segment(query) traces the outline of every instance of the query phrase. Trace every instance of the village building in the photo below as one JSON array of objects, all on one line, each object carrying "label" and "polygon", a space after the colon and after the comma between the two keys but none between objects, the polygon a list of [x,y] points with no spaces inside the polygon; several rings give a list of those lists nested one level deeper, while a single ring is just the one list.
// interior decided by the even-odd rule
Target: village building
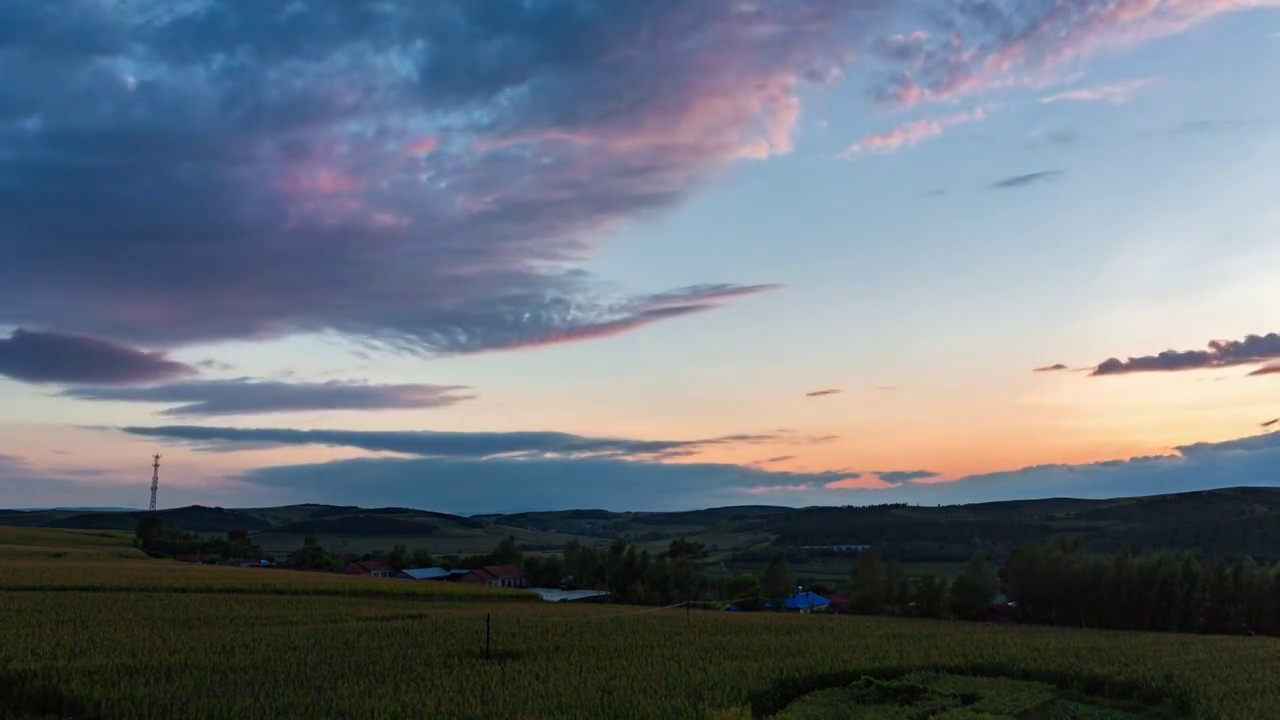
[{"label": "village building", "polygon": [[377,578],[389,578],[396,574],[397,571],[384,561],[378,560],[362,560],[351,563],[344,568],[342,572],[346,574]]},{"label": "village building", "polygon": [[499,565],[497,566],[487,566],[472,570],[461,577],[458,581],[472,584],[485,585],[492,587],[515,588],[528,588],[528,579],[522,569],[514,565]]}]

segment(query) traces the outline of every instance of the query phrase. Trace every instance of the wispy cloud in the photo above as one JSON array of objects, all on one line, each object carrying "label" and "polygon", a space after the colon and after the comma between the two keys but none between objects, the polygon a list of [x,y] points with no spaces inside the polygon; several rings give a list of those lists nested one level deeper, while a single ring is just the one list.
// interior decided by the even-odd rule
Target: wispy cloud
[{"label": "wispy cloud", "polygon": [[842,393],[843,389],[826,389],[822,390],[814,391],[806,393],[806,397],[814,398],[833,395]]},{"label": "wispy cloud", "polygon": [[893,485],[899,485],[905,483],[914,482],[920,480],[937,478],[942,475],[938,472],[923,470],[911,470],[909,471],[874,471],[873,473],[883,482]]},{"label": "wispy cloud", "polygon": [[0,374],[23,382],[40,383],[126,384],[155,382],[195,374],[195,368],[169,359],[162,353],[146,352],[117,343],[87,336],[33,331],[18,329],[7,339],[0,338]]},{"label": "wispy cloud", "polygon": [[1252,376],[1258,376],[1276,374],[1280,374],[1280,363],[1265,366],[1249,373]]},{"label": "wispy cloud", "polygon": [[85,400],[171,404],[179,404],[160,412],[166,416],[216,416],[331,410],[366,410],[421,409],[450,406],[475,397],[461,392],[469,389],[463,386],[411,384],[373,384],[362,382],[295,383],[240,378],[228,380],[198,380],[147,387],[77,387],[64,390],[61,395]]},{"label": "wispy cloud", "polygon": [[713,448],[754,446],[767,444],[802,445],[824,441],[828,439],[789,434],[734,434],[717,437],[685,440],[653,440],[586,436],[550,431],[502,432],[307,430],[280,428],[240,428],[185,426],[125,427],[120,430],[132,435],[170,440],[199,447],[245,444],[306,445],[354,448],[371,452],[386,452],[427,457],[490,459],[502,457],[560,457],[564,458],[605,457],[642,461],[657,461],[688,457]]},{"label": "wispy cloud", "polygon": [[1053,365],[1038,367],[1031,372],[1038,373],[1042,373],[1064,371],[1070,369],[1066,365],[1059,363]]},{"label": "wispy cloud", "polygon": [[1059,92],[1041,98],[1041,103],[1048,104],[1067,102],[1105,102],[1115,104],[1122,104],[1127,102],[1137,93],[1153,84],[1154,80],[1148,78],[1113,84],[1100,85]]},{"label": "wispy cloud", "polygon": [[887,62],[887,77],[876,94],[881,102],[904,107],[927,101],[945,101],[1013,85],[1038,85],[1073,63],[1102,51],[1113,50],[1180,33],[1226,13],[1280,5],[1280,0],[1075,0],[1071,2],[1001,3],[980,0],[956,5],[954,13],[929,6],[919,14],[926,30],[907,55]]},{"label": "wispy cloud", "polygon": [[989,113],[981,107],[973,110],[962,112],[939,118],[918,120],[905,123],[883,133],[866,136],[845,150],[840,157],[855,158],[868,153],[890,153],[904,148],[913,146],[923,141],[943,134],[947,129],[960,125],[985,120]]},{"label": "wispy cloud", "polygon": [[1097,365],[1091,376],[1102,376],[1149,372],[1166,372],[1226,367],[1254,364],[1280,359],[1280,334],[1271,333],[1264,335],[1250,335],[1241,340],[1212,340],[1206,349],[1179,351],[1170,349],[1153,355],[1132,356],[1127,359],[1111,358]]},{"label": "wispy cloud", "polygon": [[1046,170],[1005,178],[995,182],[990,186],[994,189],[1013,189],[1025,187],[1039,183],[1051,181],[1065,174],[1065,170]]}]

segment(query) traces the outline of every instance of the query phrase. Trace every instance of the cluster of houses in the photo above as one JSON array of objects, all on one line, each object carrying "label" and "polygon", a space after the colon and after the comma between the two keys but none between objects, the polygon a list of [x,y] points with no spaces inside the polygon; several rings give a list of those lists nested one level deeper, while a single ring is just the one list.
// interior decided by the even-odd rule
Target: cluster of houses
[{"label": "cluster of houses", "polygon": [[382,560],[361,560],[350,564],[342,571],[347,574],[376,578],[445,582],[456,582],[502,588],[526,589],[539,595],[543,600],[551,602],[582,602],[599,601],[608,597],[608,591],[580,590],[572,588],[571,578],[561,588],[545,588],[531,587],[523,570],[515,565],[486,566],[473,569],[416,568],[397,570]]}]

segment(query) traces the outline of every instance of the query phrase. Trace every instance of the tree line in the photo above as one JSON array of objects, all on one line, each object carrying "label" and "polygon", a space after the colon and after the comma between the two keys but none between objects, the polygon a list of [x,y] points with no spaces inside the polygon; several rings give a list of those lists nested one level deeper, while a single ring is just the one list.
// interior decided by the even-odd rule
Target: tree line
[{"label": "tree line", "polygon": [[[976,619],[1003,593],[1009,611],[1021,622],[1088,628],[1280,636],[1280,565],[1261,565],[1247,556],[1236,560],[1202,559],[1187,552],[1134,553],[1089,551],[1074,542],[1060,541],[1021,544],[997,570],[981,552],[974,555],[957,577],[910,576],[898,562],[886,558],[874,547],[859,556],[848,578],[849,613],[967,620]],[[489,565],[516,565],[523,569],[532,586],[606,590],[617,603],[663,605],[704,600],[734,602],[742,611],[778,607],[798,589],[785,552],[776,551],[761,575],[741,573],[725,578],[711,578],[701,567],[708,554],[704,545],[679,537],[663,551],[654,553],[618,538],[605,547],[570,541],[561,554],[524,554],[514,538],[507,537],[488,553],[437,559],[424,549],[410,551],[400,544],[387,553],[367,553],[364,558],[378,557],[397,569],[416,567],[477,568]],[[245,530],[232,530],[224,537],[208,537],[167,529],[154,515],[138,524],[136,544],[151,555],[166,556],[198,553],[225,558],[261,560],[264,556]],[[356,558],[325,550],[312,535],[284,563],[302,569],[337,571]],[[805,589],[827,595],[837,589],[814,585]]]},{"label": "tree line", "polygon": [[1138,555],[1125,551],[1110,553],[1089,552],[1070,542],[1028,544],[1015,551],[1003,567],[1002,578],[1005,595],[1017,604],[1019,616],[1028,622],[1094,628],[1226,634],[1280,635],[1280,566],[1262,566],[1247,556],[1236,560],[1200,559],[1187,552],[1167,552]]}]

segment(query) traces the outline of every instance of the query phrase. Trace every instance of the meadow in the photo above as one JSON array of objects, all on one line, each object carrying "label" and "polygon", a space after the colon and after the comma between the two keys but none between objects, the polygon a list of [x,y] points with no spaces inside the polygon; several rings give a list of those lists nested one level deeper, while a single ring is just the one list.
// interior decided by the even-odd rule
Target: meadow
[{"label": "meadow", "polygon": [[[1143,702],[1154,717],[1271,718],[1280,706],[1280,642],[1275,639],[1108,632],[871,617],[756,614],[612,606],[568,606],[543,603],[524,593],[286,571],[197,566],[158,560],[64,558],[43,560],[0,558],[0,717],[129,718],[669,718],[838,717],[1034,717],[951,707],[949,715],[895,715],[841,701],[858,693],[863,676],[889,680],[949,672],[926,690],[934,699],[955,683],[983,683],[970,677],[1010,678],[1006,696],[1029,697],[1046,689]],[[486,617],[491,618],[491,654],[484,654]],[[1119,713],[1076,717],[1135,717]]]}]

